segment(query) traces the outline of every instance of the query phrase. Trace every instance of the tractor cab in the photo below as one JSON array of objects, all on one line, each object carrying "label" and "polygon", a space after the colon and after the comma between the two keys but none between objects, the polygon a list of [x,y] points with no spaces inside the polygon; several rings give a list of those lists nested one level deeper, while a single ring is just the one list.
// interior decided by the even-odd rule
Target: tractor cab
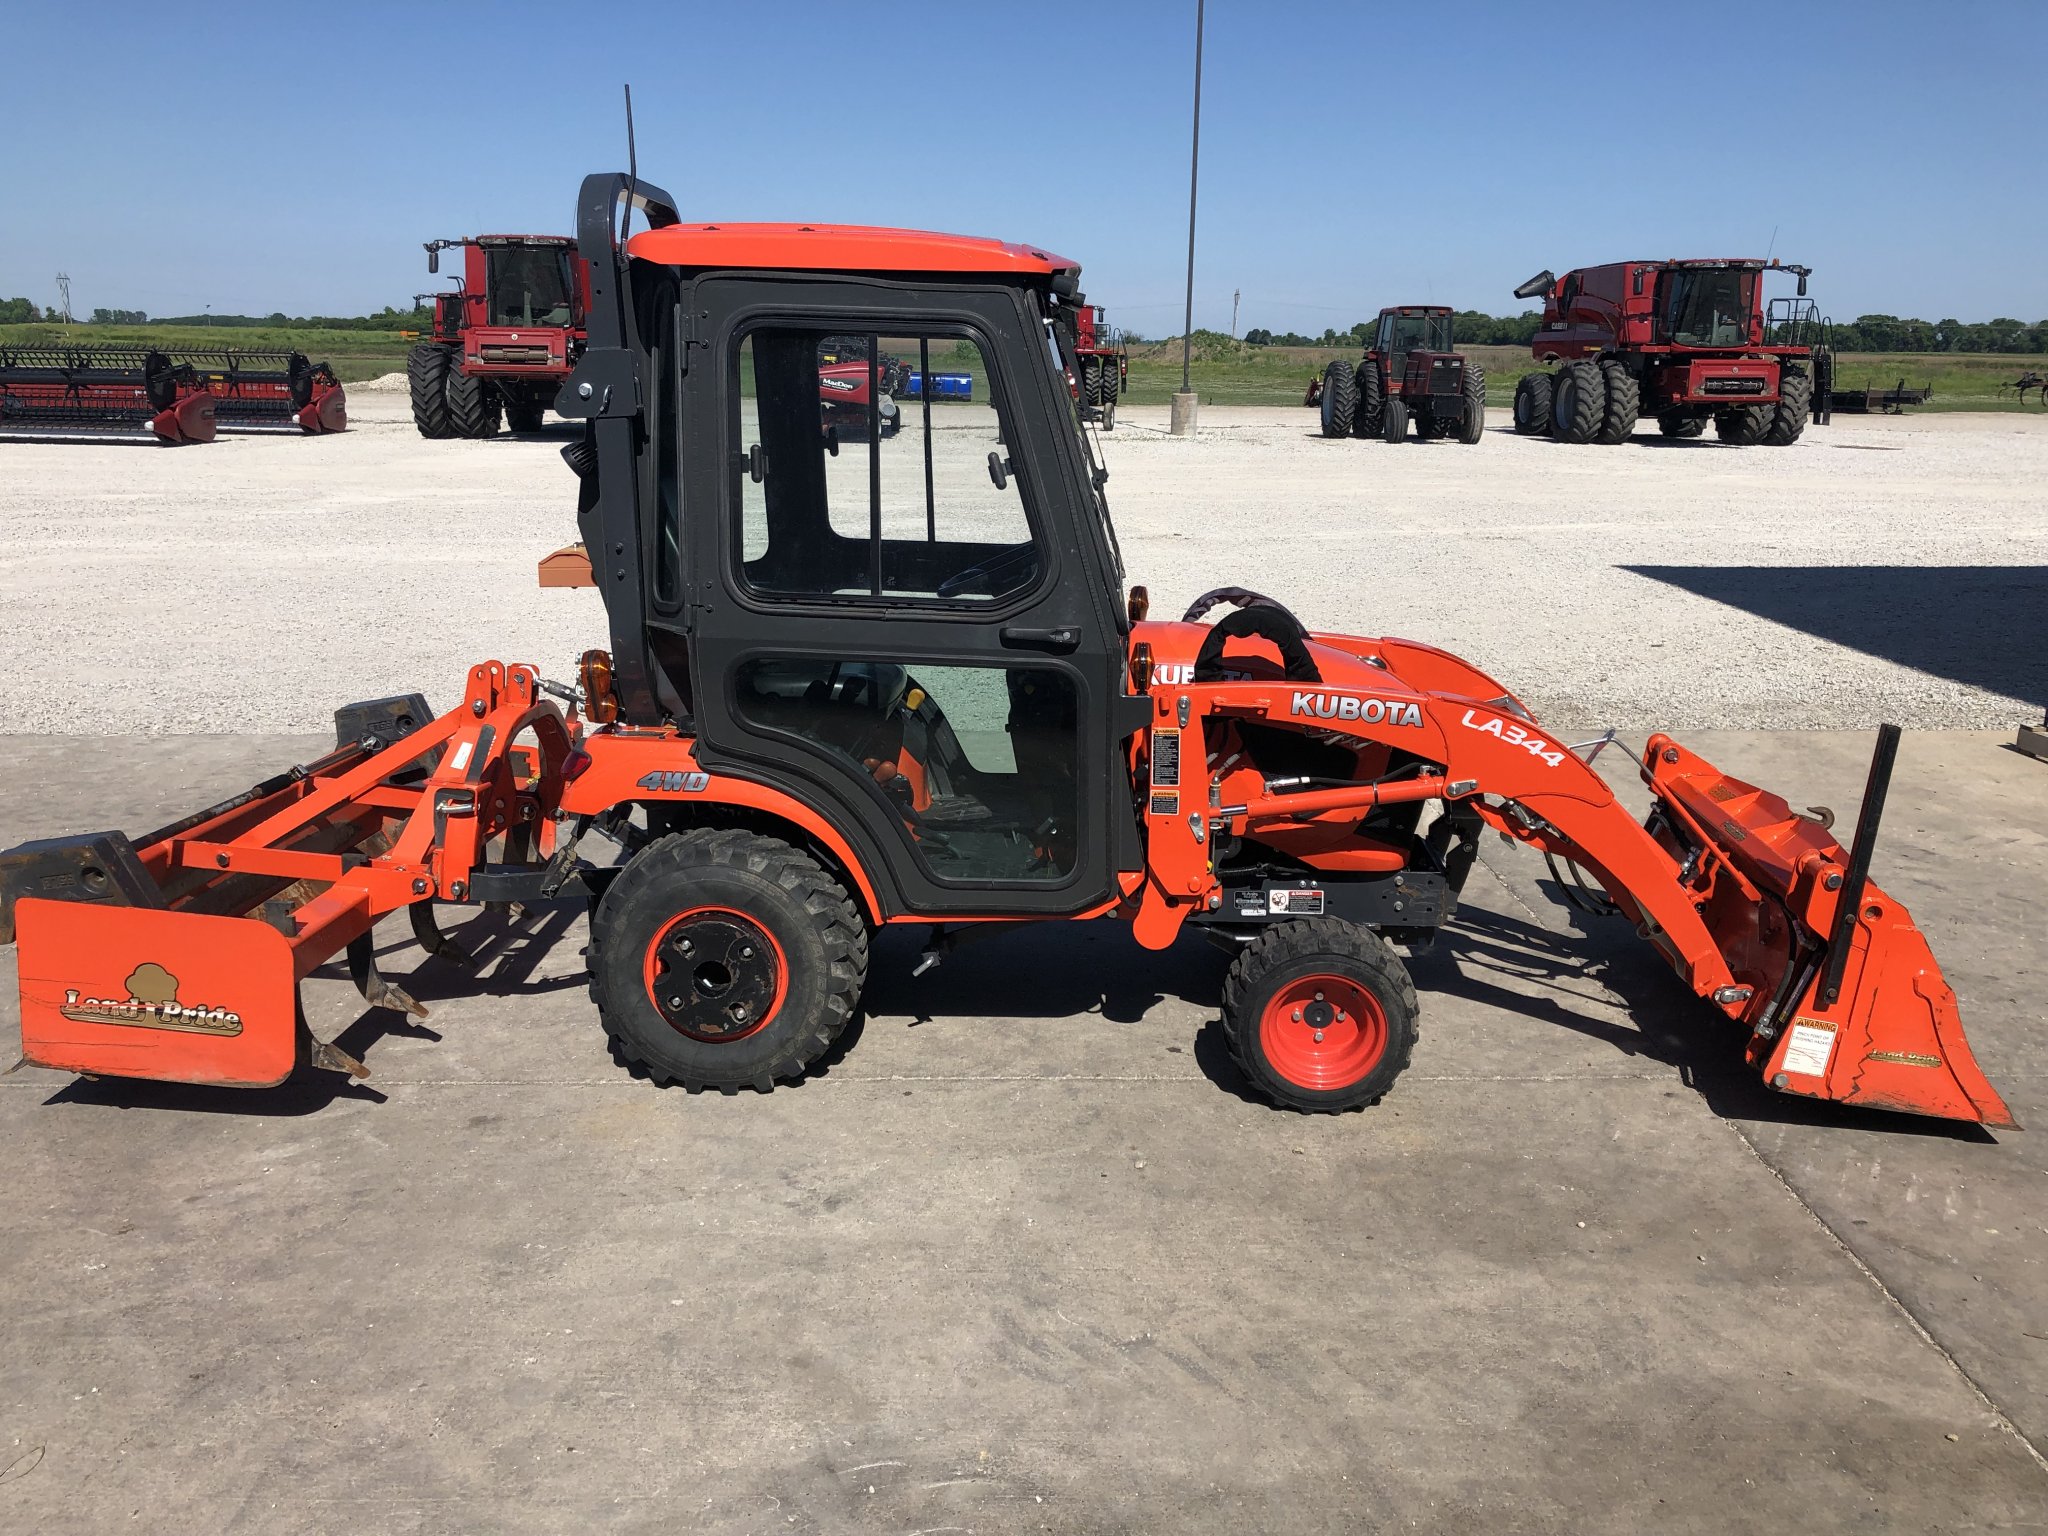
[{"label": "tractor cab", "polygon": [[1404,306],[1382,309],[1370,352],[1388,359],[1390,376],[1398,380],[1405,372],[1407,354],[1411,352],[1446,353],[1454,352],[1452,312],[1448,307],[1426,306]]},{"label": "tractor cab", "polygon": [[[851,833],[887,907],[964,914],[1071,914],[1113,898],[1116,871],[1141,863],[1121,742],[1145,719],[1146,701],[1129,695],[1123,574],[1094,452],[1070,391],[1078,267],[1035,249],[919,232],[768,225],[684,226],[657,203],[621,261],[593,259],[590,351],[564,391],[560,408],[588,418],[582,524],[611,619],[612,690],[624,728],[689,730],[699,763],[784,787]],[[832,386],[861,401],[883,398],[898,367],[921,382],[894,417],[832,410]],[[584,229],[586,249],[606,250],[607,223]],[[921,381],[965,380],[948,394]]]}]

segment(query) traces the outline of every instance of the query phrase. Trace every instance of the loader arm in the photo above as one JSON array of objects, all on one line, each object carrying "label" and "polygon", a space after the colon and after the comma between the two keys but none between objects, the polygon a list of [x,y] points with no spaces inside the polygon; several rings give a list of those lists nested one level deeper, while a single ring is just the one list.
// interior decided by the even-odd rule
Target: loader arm
[{"label": "loader arm", "polygon": [[[2014,1118],[1973,1061],[1951,990],[1905,908],[1867,878],[1868,852],[1890,767],[1882,750],[1858,852],[1846,851],[1816,816],[1797,813],[1780,797],[1729,777],[1661,734],[1650,737],[1640,769],[1656,800],[1640,824],[1588,759],[1548,733],[1493,679],[1446,653],[1404,642],[1315,635],[1302,677],[1193,683],[1200,627],[1148,624],[1142,637],[1177,683],[1154,687],[1147,878],[1133,926],[1142,944],[1164,948],[1188,918],[1216,910],[1224,898],[1213,850],[1224,837],[1270,838],[1277,831],[1417,800],[1470,809],[1485,826],[1584,871],[1593,892],[1656,947],[1690,989],[1748,1032],[1745,1057],[1776,1090],[2010,1127]],[[1421,769],[1362,783],[1310,788],[1259,781],[1213,749],[1234,720],[1383,747]]]}]

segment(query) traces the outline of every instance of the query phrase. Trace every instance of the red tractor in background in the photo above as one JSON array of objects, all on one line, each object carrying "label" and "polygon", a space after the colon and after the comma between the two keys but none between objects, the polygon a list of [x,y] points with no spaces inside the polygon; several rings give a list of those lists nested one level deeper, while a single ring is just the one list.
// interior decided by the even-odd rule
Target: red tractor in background
[{"label": "red tractor in background", "polygon": [[1093,408],[1104,430],[1114,430],[1116,402],[1128,387],[1128,348],[1122,333],[1107,324],[1105,312],[1100,305],[1078,305],[1074,314],[1074,350],[1081,375],[1074,381],[1078,399],[1084,406]]},{"label": "red tractor in background", "polygon": [[1453,314],[1448,306],[1407,305],[1382,308],[1373,339],[1357,365],[1338,359],[1326,367],[1319,390],[1311,390],[1320,409],[1324,437],[1377,436],[1390,443],[1402,441],[1412,418],[1418,440],[1454,437],[1465,445],[1479,442],[1484,426],[1485,378],[1482,368],[1454,351]]},{"label": "red tractor in background", "polygon": [[[1640,413],[1654,415],[1664,438],[1697,438],[1711,419],[1720,440],[1731,445],[1790,445],[1811,419],[1827,420],[1834,371],[1828,324],[1805,295],[1810,268],[1753,258],[1622,262],[1570,271],[1560,278],[1546,270],[1514,291],[1517,298],[1544,297],[1545,305],[1531,355],[1556,370],[1525,375],[1518,383],[1513,407],[1516,431],[1572,443],[1620,444],[1633,434]],[[1764,302],[1761,290],[1765,271],[1785,271],[1797,277],[1798,296]]]},{"label": "red tractor in background", "polygon": [[407,369],[414,421],[427,438],[486,438],[496,435],[505,420],[516,433],[538,430],[561,385],[585,347],[589,276],[569,236],[488,235],[426,242],[429,272],[439,272],[440,251],[457,246],[464,251],[464,274],[456,290],[435,295],[435,321],[431,338],[412,348]]}]

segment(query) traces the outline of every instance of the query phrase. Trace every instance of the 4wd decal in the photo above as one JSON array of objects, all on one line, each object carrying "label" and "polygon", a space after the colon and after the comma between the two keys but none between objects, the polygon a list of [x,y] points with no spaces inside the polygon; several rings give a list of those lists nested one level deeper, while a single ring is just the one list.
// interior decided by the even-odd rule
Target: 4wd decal
[{"label": "4wd decal", "polygon": [[99,998],[83,996],[78,988],[67,988],[58,1012],[67,1020],[98,1024],[121,1025],[224,1036],[240,1036],[244,1022],[238,1013],[205,1004],[181,1004],[177,999],[178,979],[160,964],[147,962],[137,967],[124,982],[127,994],[124,998]]},{"label": "4wd decal", "polygon": [[1494,735],[1508,745],[1521,747],[1535,757],[1552,767],[1559,766],[1564,759],[1564,751],[1555,747],[1546,738],[1532,734],[1513,722],[1490,716],[1483,719],[1475,719],[1474,712],[1469,709],[1464,712],[1461,723],[1467,728],[1486,734]]},{"label": "4wd decal", "polygon": [[1289,712],[1297,717],[1421,728],[1423,721],[1418,702],[1404,700],[1395,700],[1307,691],[1294,691]]},{"label": "4wd decal", "polygon": [[658,770],[646,774],[636,781],[636,787],[660,793],[697,793],[707,789],[710,774],[703,771]]}]

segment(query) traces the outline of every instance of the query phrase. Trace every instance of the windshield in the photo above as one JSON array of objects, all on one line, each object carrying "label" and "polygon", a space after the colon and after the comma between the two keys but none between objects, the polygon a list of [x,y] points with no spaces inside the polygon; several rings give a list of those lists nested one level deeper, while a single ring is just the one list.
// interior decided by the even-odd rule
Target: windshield
[{"label": "windshield", "polygon": [[1413,350],[1448,352],[1454,350],[1451,341],[1451,316],[1436,314],[1398,314],[1391,317],[1391,339],[1388,350],[1401,355]]},{"label": "windshield", "polygon": [[488,324],[504,326],[568,326],[571,322],[569,250],[562,247],[488,247],[487,248]]},{"label": "windshield", "polygon": [[1085,454],[1091,489],[1114,582],[1120,595],[1125,582],[1125,571],[1104,488],[1108,472],[1102,465],[1092,426],[1081,411],[1073,381],[1083,376],[1074,347],[1072,331],[1050,319],[1045,320],[1048,364],[1054,375],[1055,394],[1063,401]]},{"label": "windshield", "polygon": [[1705,347],[1737,347],[1747,344],[1756,273],[1751,270],[1728,268],[1698,268],[1667,271],[1659,312],[1666,340],[1673,345]]}]

